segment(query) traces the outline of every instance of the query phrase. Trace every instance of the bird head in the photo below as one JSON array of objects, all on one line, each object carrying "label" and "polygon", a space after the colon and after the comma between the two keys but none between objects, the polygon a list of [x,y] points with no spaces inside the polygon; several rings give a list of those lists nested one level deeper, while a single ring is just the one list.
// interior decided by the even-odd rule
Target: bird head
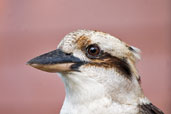
[{"label": "bird head", "polygon": [[38,69],[49,72],[56,72],[60,75],[63,80],[65,86],[66,92],[66,96],[73,99],[74,102],[82,102],[79,100],[83,99],[89,100],[100,98],[103,96],[106,96],[116,102],[129,104],[137,102],[138,98],[143,97],[142,91],[139,82],[140,78],[137,72],[135,64],[138,59],[140,59],[140,50],[136,48],[125,43],[119,39],[109,34],[97,31],[87,30],[77,30],[79,31],[72,32],[66,35],[63,39],[59,44],[56,50],[47,53],[39,56],[30,60],[28,64]]}]

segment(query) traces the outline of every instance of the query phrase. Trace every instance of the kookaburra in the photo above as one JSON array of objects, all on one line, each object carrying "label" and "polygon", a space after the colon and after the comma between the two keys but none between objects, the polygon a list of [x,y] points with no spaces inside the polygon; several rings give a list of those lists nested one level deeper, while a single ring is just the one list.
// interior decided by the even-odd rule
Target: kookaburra
[{"label": "kookaburra", "polygon": [[115,37],[109,34],[97,31],[87,30],[77,30],[77,31],[69,33],[64,38],[59,44],[56,50],[47,53],[39,56],[30,60],[28,63],[31,66],[44,71],[58,73],[62,79],[64,83],[66,94],[64,102],[60,114],[163,114],[163,112],[151,103],[144,95],[142,89],[140,85],[140,77],[138,73],[135,65],[136,61],[140,59],[140,50],[134,47],[127,44]]}]

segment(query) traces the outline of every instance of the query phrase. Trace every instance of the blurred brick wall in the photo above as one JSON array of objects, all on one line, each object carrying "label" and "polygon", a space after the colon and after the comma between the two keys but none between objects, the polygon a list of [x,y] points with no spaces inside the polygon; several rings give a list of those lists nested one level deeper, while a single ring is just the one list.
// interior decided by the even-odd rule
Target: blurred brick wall
[{"label": "blurred brick wall", "polygon": [[127,1],[123,0],[111,0],[107,1],[91,0],[82,1],[78,0],[73,0],[71,1],[65,0],[0,0],[0,114],[58,114],[62,105],[65,94],[63,84],[59,77],[55,74],[46,73],[32,68],[24,64],[30,59],[45,52],[55,49],[60,40],[69,32],[78,29],[93,29],[107,32],[115,36],[120,38],[124,41],[141,49],[142,51],[142,59],[138,64],[139,71],[142,78],[142,84],[145,94],[152,102],[163,110],[167,114],[171,113],[170,107],[171,103],[170,94],[171,87],[170,83],[171,51],[171,6],[170,0],[131,0]]}]

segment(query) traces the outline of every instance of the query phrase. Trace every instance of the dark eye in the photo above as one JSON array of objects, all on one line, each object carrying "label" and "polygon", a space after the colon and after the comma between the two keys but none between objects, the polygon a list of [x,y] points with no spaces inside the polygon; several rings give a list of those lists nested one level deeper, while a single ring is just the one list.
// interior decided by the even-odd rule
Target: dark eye
[{"label": "dark eye", "polygon": [[94,56],[98,56],[100,52],[100,48],[95,44],[93,45],[89,45],[86,50],[88,55]]}]

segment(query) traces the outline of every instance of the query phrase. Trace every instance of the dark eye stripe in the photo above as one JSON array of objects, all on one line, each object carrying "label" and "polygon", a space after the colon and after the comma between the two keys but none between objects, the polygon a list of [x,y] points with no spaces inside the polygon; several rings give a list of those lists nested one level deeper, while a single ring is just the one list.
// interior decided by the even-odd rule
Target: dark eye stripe
[{"label": "dark eye stripe", "polygon": [[[130,67],[125,58],[123,59],[118,58],[114,56],[110,56],[112,55],[106,53],[106,56],[103,56],[103,59],[105,58],[108,59],[103,61],[102,59],[101,63],[100,61],[98,62],[93,62],[93,61],[88,63],[89,65],[93,65],[98,67],[111,68],[115,68],[118,73],[125,76],[126,78],[131,79],[132,75]],[[101,59],[100,57],[99,60]]]},{"label": "dark eye stripe", "polygon": [[120,73],[125,74],[123,75],[130,79],[132,75],[131,72],[130,67],[126,60],[127,59],[120,59],[116,57],[111,58],[113,59],[113,62],[112,62],[115,66],[120,72]]}]

